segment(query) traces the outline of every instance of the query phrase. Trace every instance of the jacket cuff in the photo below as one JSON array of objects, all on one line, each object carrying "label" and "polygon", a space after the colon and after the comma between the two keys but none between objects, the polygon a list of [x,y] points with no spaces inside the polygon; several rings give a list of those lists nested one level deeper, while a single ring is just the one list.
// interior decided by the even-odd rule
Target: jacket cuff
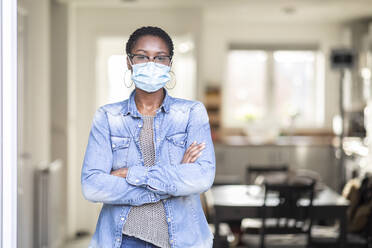
[{"label": "jacket cuff", "polygon": [[148,168],[143,166],[133,166],[128,169],[128,171],[126,179],[128,183],[135,186],[139,186],[146,185],[147,181]]}]

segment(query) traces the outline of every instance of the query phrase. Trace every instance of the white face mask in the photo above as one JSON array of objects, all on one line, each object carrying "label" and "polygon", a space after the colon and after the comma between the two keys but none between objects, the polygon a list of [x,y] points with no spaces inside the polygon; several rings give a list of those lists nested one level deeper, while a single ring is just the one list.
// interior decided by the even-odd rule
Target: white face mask
[{"label": "white face mask", "polygon": [[132,65],[132,74],[131,78],[136,86],[138,88],[143,90],[147,92],[154,92],[164,87],[167,82],[170,81],[171,77],[169,73],[170,71],[170,66],[160,64],[152,62],[148,62],[146,63],[136,64]]}]

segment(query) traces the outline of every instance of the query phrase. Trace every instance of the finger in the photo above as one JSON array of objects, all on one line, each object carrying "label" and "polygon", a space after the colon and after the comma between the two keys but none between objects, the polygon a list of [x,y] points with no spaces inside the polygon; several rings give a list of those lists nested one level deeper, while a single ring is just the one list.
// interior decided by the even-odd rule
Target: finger
[{"label": "finger", "polygon": [[204,148],[205,150],[205,147],[201,147],[197,150],[193,151],[190,155],[191,159],[192,158],[199,155],[202,151]]},{"label": "finger", "polygon": [[203,144],[199,145],[190,150],[190,154],[194,154],[203,150],[204,148],[205,150],[205,145],[201,145]]},{"label": "finger", "polygon": [[194,153],[194,152],[199,150],[200,148],[196,146],[193,147],[189,149],[185,152],[184,156],[189,156]]},{"label": "finger", "polygon": [[195,141],[193,142],[192,142],[188,148],[188,149],[196,145],[198,143]]},{"label": "finger", "polygon": [[192,150],[190,151],[186,153],[185,153],[184,157],[184,161],[190,162],[191,158],[194,156],[196,156],[194,155],[199,153],[199,151],[197,150]]},{"label": "finger", "polygon": [[191,150],[187,151],[187,154],[186,152],[187,156],[189,156],[195,153],[196,152],[200,151],[200,148],[198,147],[194,147],[196,148],[190,149]]},{"label": "finger", "polygon": [[193,163],[202,155],[202,152],[199,152],[198,154],[190,159],[190,162]]},{"label": "finger", "polygon": [[190,153],[190,157],[194,157],[195,156],[201,152],[201,149],[196,149],[198,150],[195,150]]},{"label": "finger", "polygon": [[190,160],[190,156],[185,154],[182,160],[184,164],[185,163],[186,163]]},{"label": "finger", "polygon": [[198,145],[191,145],[186,149],[185,154],[188,153],[189,153],[198,147],[196,146]]},{"label": "finger", "polygon": [[190,146],[187,150],[187,151],[192,152],[192,151],[201,149],[205,148],[205,143],[201,143],[196,145]]},{"label": "finger", "polygon": [[203,149],[205,148],[205,143],[200,143],[200,144],[193,146],[192,149],[200,149],[198,150]]},{"label": "finger", "polygon": [[191,158],[196,155],[202,150],[205,148],[205,144],[204,142],[199,144],[198,145],[196,141],[194,141],[187,149],[185,152],[184,156],[182,160],[182,163],[189,163],[191,162]]}]

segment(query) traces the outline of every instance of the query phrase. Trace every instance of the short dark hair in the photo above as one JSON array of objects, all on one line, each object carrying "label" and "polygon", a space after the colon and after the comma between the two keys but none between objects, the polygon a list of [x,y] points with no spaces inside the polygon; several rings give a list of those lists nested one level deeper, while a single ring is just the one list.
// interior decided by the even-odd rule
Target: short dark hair
[{"label": "short dark hair", "polygon": [[131,34],[126,44],[126,53],[130,55],[131,51],[135,45],[135,44],[138,40],[140,38],[147,35],[154,36],[161,38],[166,44],[169,50],[169,54],[172,58],[174,51],[173,52],[174,48],[173,42],[169,35],[162,29],[158,27],[149,26],[145,26],[137,29]]}]

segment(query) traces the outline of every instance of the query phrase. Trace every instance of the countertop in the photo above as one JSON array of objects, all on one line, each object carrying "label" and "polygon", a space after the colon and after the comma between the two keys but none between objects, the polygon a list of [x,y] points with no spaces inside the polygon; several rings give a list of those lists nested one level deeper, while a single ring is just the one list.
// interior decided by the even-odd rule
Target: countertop
[{"label": "countertop", "polygon": [[335,138],[332,136],[280,136],[273,140],[267,140],[259,142],[251,140],[248,136],[224,136],[213,142],[216,144],[232,146],[332,146],[334,142],[333,139]]},{"label": "countertop", "polygon": [[[250,139],[246,136],[224,136],[214,141],[214,145],[239,146],[331,146],[335,148],[339,147],[339,138],[334,136],[280,136],[273,140],[269,140],[261,142],[255,142]],[[343,141],[343,148],[346,155],[355,155],[364,157],[368,155],[368,147],[365,143],[363,139],[358,137],[345,137]]]}]

